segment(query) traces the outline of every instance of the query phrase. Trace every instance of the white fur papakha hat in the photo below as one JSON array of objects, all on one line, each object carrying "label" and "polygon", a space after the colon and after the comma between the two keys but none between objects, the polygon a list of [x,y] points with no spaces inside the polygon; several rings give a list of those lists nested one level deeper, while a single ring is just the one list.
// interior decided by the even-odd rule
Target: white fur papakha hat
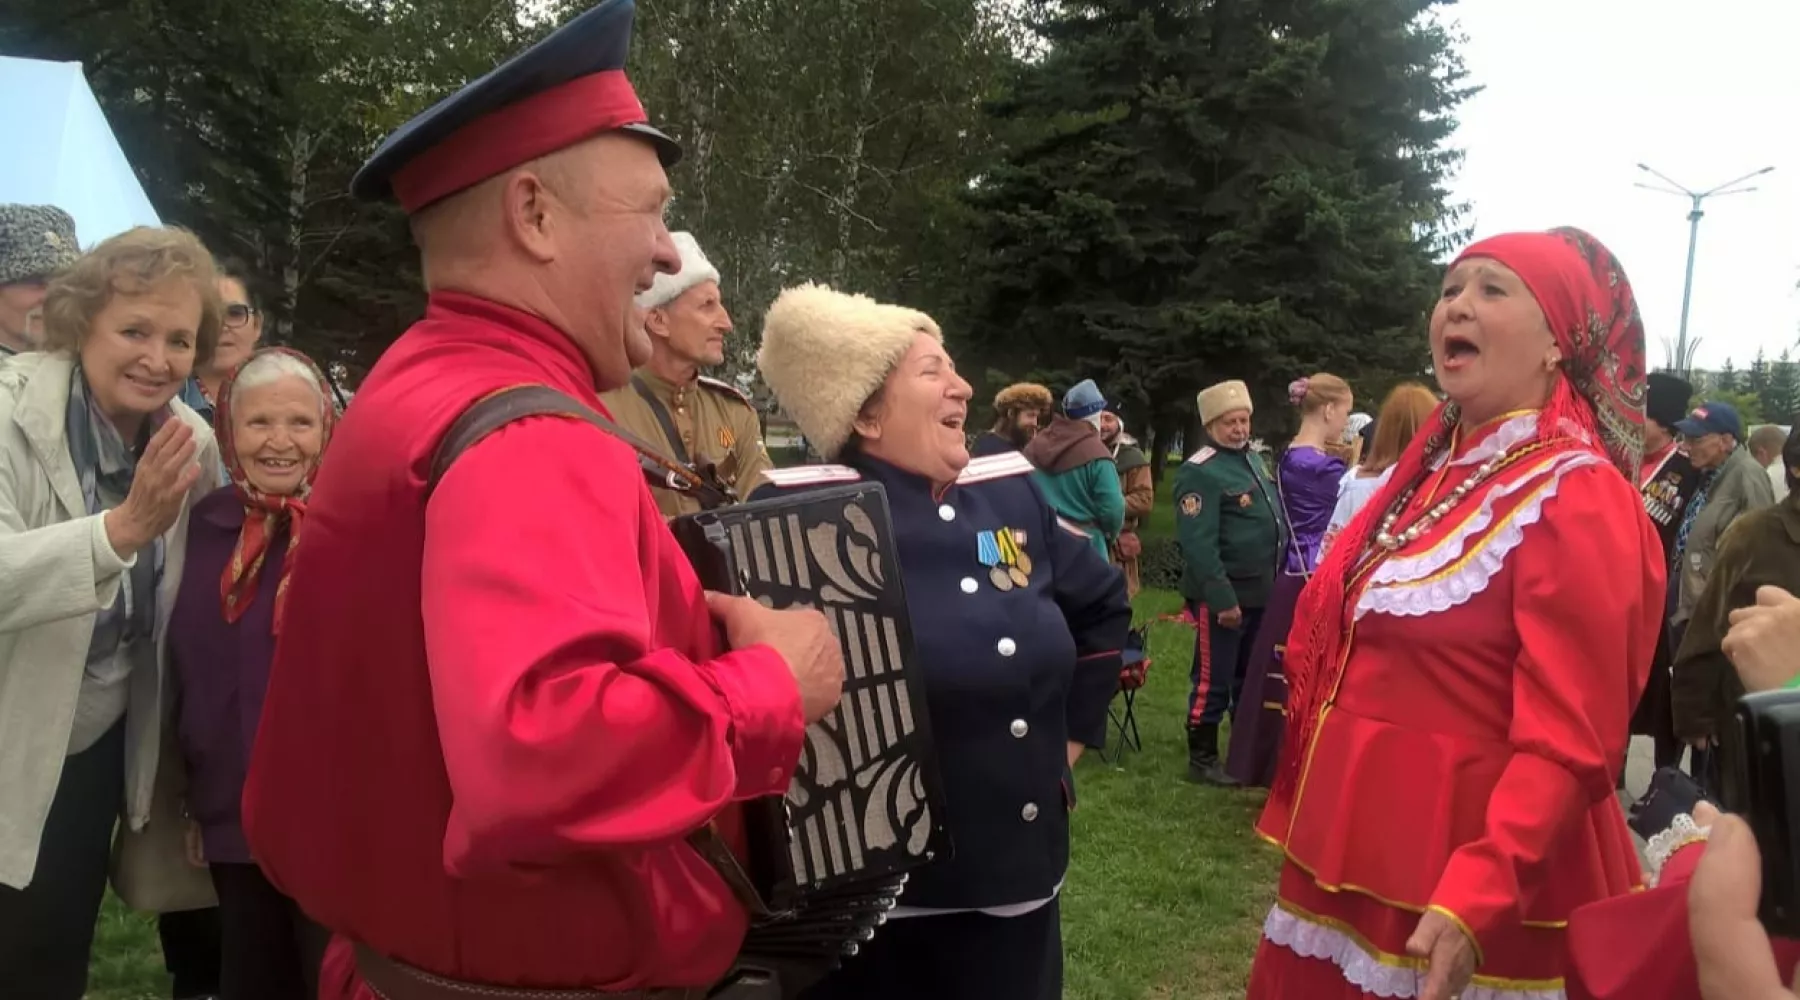
[{"label": "white fur papakha hat", "polygon": [[922,332],[941,342],[942,334],[934,319],[916,310],[877,302],[865,296],[838,292],[826,286],[811,283],[784,290],[767,311],[757,362],[762,375],[780,405],[827,461],[835,460],[851,436],[857,415]]},{"label": "white fur papakha hat", "polygon": [[720,273],[709,261],[691,233],[682,231],[670,233],[681,260],[681,269],[674,274],[657,273],[650,288],[636,296],[636,304],[643,309],[658,308],[667,304],[694,287],[707,281],[720,282]]},{"label": "white fur papakha hat", "polygon": [[1246,383],[1240,380],[1228,380],[1214,384],[1198,394],[1197,403],[1203,425],[1209,424],[1219,417],[1236,410],[1255,411]]}]

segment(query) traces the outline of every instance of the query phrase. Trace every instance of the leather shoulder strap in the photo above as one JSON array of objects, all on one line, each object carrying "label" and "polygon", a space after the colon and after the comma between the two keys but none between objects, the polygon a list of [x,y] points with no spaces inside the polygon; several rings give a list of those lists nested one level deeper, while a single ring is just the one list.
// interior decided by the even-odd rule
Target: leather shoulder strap
[{"label": "leather shoulder strap", "polygon": [[657,421],[673,453],[675,460],[684,465],[692,465],[691,460],[668,411],[651,389],[638,375],[634,374],[630,377],[632,385],[637,394],[643,399]]},{"label": "leather shoulder strap", "polygon": [[427,488],[428,497],[453,463],[466,451],[492,433],[509,424],[531,416],[550,415],[570,417],[587,422],[609,433],[625,438],[626,434],[612,422],[568,395],[546,385],[528,384],[503,389],[483,397],[470,406],[454,421],[434,452]]},{"label": "leather shoulder strap", "polygon": [[682,465],[672,462],[653,446],[575,398],[542,384],[525,384],[502,389],[476,401],[455,420],[435,450],[426,492],[427,499],[446,471],[462,453],[499,428],[523,418],[550,414],[582,420],[622,441],[636,452],[641,469],[651,485],[694,497],[707,510],[736,501],[728,489]]}]

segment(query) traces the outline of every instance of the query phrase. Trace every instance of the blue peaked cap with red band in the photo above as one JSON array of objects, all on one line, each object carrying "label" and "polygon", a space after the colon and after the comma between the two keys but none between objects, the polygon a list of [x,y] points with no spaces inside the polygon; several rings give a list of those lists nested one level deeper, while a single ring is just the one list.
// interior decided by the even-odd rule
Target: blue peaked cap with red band
[{"label": "blue peaked cap with red band", "polygon": [[534,159],[608,131],[630,132],[653,144],[666,169],[682,157],[678,143],[653,127],[624,73],[635,14],[635,0],[605,0],[412,119],[388,136],[352,180],[351,195],[362,200],[396,199],[408,214]]}]

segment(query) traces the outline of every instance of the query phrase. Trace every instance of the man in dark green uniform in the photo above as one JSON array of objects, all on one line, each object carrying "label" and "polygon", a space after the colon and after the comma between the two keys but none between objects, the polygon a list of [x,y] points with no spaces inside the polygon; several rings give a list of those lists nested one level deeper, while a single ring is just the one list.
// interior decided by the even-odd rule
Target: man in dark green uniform
[{"label": "man in dark green uniform", "polygon": [[1178,469],[1174,485],[1178,538],[1185,561],[1181,589],[1197,629],[1188,717],[1189,780],[1232,786],[1219,758],[1219,727],[1229,710],[1233,713],[1275,575],[1285,529],[1276,489],[1260,456],[1250,450],[1251,399],[1244,382],[1232,380],[1213,385],[1197,396],[1206,436],[1202,446]]}]

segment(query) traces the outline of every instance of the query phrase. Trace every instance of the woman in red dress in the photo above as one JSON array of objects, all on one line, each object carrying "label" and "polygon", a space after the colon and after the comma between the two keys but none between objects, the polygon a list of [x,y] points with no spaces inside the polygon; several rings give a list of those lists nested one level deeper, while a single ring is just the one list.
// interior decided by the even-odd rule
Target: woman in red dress
[{"label": "woman in red dress", "polygon": [[1374,997],[1434,1000],[1562,1000],[1566,925],[1575,908],[1640,886],[1635,849],[1614,794],[1632,710],[1643,688],[1660,620],[1665,574],[1656,537],[1632,483],[1641,450],[1644,395],[1643,332],[1629,284],[1614,258],[1585,232],[1564,230],[1503,235],[1472,245],[1451,265],[1431,320],[1430,341],[1437,378],[1448,399],[1412,442],[1389,480],[1342,533],[1302,596],[1290,636],[1291,722],[1277,780],[1257,828],[1286,853],[1278,901],[1268,916],[1248,991],[1252,1000]]}]

